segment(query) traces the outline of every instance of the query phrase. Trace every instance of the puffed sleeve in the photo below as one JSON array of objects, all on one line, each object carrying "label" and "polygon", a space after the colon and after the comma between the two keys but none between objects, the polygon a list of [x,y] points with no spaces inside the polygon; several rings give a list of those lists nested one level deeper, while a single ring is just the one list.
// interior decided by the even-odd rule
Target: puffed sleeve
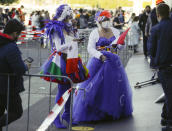
[{"label": "puffed sleeve", "polygon": [[111,44],[112,45],[117,43],[119,36],[120,38],[120,33],[118,29],[112,27],[111,29],[113,33],[116,38]]},{"label": "puffed sleeve", "polygon": [[60,52],[66,53],[68,49],[69,45],[67,41],[65,44],[61,44],[61,40],[57,34],[54,34],[53,39],[54,44],[55,42],[55,46],[57,51],[62,51]]},{"label": "puffed sleeve", "polygon": [[89,38],[89,40],[87,48],[88,52],[91,56],[96,58],[99,59],[100,59],[100,56],[103,55],[101,52],[96,50],[96,41],[97,43],[96,37],[98,37],[98,32],[97,34],[96,30],[93,30],[90,35]]},{"label": "puffed sleeve", "polygon": [[112,27],[111,29],[115,37],[118,38],[120,35],[120,31],[117,29]]},{"label": "puffed sleeve", "polygon": [[[117,44],[117,42],[120,36],[120,31],[119,30],[115,28],[111,28],[113,33],[116,38],[112,43],[111,45],[116,44]],[[121,50],[124,48],[124,45],[118,44],[117,47],[120,51]]]}]

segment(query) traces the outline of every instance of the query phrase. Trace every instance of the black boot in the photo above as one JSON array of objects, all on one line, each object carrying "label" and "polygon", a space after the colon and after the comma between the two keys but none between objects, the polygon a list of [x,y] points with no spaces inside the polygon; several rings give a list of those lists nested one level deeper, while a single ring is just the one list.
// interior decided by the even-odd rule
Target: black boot
[{"label": "black boot", "polygon": [[168,126],[164,127],[162,127],[162,131],[172,131],[172,127]]}]

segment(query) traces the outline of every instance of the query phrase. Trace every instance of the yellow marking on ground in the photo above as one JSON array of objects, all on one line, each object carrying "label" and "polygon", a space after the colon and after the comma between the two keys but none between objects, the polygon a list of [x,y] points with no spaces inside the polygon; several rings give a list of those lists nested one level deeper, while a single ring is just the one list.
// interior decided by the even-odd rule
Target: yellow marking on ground
[{"label": "yellow marking on ground", "polygon": [[72,130],[77,131],[94,131],[94,128],[90,127],[85,127],[79,126],[81,127],[72,127]]}]

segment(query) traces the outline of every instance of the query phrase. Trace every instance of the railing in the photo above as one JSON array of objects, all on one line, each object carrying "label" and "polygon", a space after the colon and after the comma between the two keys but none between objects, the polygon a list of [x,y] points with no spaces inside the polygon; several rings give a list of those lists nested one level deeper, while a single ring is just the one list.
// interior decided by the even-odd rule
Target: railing
[{"label": "railing", "polygon": [[[118,56],[119,54],[122,63],[124,67],[126,67],[129,60],[133,54],[134,50],[133,49],[129,49],[129,46],[128,46],[130,42],[131,39],[130,38],[131,36],[129,31],[125,39],[125,47],[121,50],[118,51]],[[124,30],[120,30],[121,34],[123,31]]]},{"label": "railing", "polygon": [[[27,120],[27,126],[26,131],[29,131],[30,121],[30,102],[31,96],[30,98],[31,90],[31,77],[47,77],[60,78],[67,79],[70,83],[70,84],[73,89],[73,84],[72,80],[68,77],[64,76],[52,75],[44,75],[30,74],[26,74],[22,76],[28,77],[29,84],[28,93],[28,100],[27,105],[28,103],[27,107],[28,105]],[[7,91],[7,108],[6,113],[7,111],[6,127],[6,131],[8,131],[8,116],[9,106],[10,90],[10,77],[13,77],[17,75],[13,74],[10,74],[0,73],[0,76],[5,76],[3,77],[7,76],[8,81],[7,86],[8,84]],[[70,119],[69,130],[73,129],[72,128],[72,117],[73,101],[73,94],[74,90],[72,89],[71,93],[71,97],[70,112]],[[52,90],[52,83],[50,80],[49,93],[49,108],[48,112],[50,113],[51,109],[51,102],[52,92],[51,94]]]},{"label": "railing", "polygon": [[[26,57],[30,57],[34,58],[34,60],[32,64],[33,66],[31,67],[40,67],[42,64],[44,55],[43,53],[43,49],[41,49],[43,42],[44,42],[44,38],[42,34],[44,34],[41,32],[43,31],[37,30],[32,31],[29,27],[28,29],[22,32],[17,43],[17,44],[20,49],[21,50],[23,59],[28,58]],[[47,52],[48,55],[48,50],[46,50]]]},{"label": "railing", "polygon": [[[31,36],[29,39],[28,37],[28,41],[27,41],[23,44],[18,45],[22,53],[23,60],[24,59],[28,57],[28,56],[34,58],[33,67],[40,67],[42,64],[47,58],[50,54],[50,50],[51,50],[49,45],[50,45],[48,40],[47,39],[43,37],[38,37],[34,39],[36,40],[32,40]],[[79,44],[79,53],[81,56],[83,63],[87,64],[86,63],[88,62],[89,56],[87,49],[88,42],[90,33],[91,33],[92,29],[79,29],[78,32],[79,32],[79,36],[80,38],[84,37],[85,38],[83,42]],[[119,55],[124,66],[126,66],[130,57],[132,56],[133,52],[133,50],[129,50],[128,46],[129,40],[130,42],[129,36],[130,38],[130,33],[127,34],[125,41],[125,47],[121,50],[118,51],[118,55]],[[41,45],[41,43],[45,45],[47,46],[44,49]],[[124,30],[120,30],[121,34],[123,31]]]}]

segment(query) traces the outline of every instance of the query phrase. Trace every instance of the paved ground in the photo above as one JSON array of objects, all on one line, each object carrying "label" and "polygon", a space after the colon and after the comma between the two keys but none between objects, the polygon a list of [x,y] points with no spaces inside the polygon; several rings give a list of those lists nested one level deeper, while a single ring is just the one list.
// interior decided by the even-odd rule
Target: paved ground
[{"label": "paved ground", "polygon": [[[94,123],[83,123],[84,126],[87,125],[95,128],[95,131],[161,131],[160,120],[160,116],[162,105],[163,104],[156,104],[155,105],[154,100],[161,95],[162,91],[161,87],[157,83],[157,85],[150,86],[139,89],[134,89],[134,85],[138,82],[148,80],[152,77],[152,72],[149,68],[148,62],[143,58],[142,52],[141,54],[137,54],[132,57],[129,62],[126,68],[126,70],[133,92],[133,105],[134,109],[133,116],[129,118],[116,121],[106,121]],[[49,83],[48,83],[44,81],[39,78],[32,78],[31,81],[31,90],[30,113],[30,126],[29,131],[35,131],[47,115],[49,110],[48,106],[49,102],[52,106],[54,102],[55,95],[57,91],[56,85],[52,84],[52,94],[51,103],[49,100]],[[27,116],[28,110],[27,106],[28,98],[28,79],[25,79],[25,86],[26,90],[25,92],[21,94],[23,101],[24,113],[21,119],[20,119],[13,123],[9,125],[9,131],[26,131],[27,127]],[[39,72],[39,68],[32,68],[31,73],[37,73]],[[50,126],[50,131],[54,131],[59,130],[52,126],[51,128]]]}]

